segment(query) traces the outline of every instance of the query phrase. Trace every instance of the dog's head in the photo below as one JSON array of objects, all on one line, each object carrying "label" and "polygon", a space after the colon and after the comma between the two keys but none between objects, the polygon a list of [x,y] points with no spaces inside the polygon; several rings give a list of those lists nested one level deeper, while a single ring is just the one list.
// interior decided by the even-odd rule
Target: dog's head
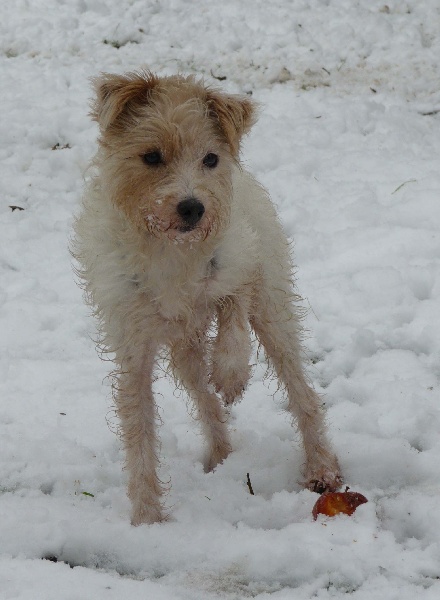
[{"label": "dog's head", "polygon": [[254,107],[250,99],[225,94],[205,86],[191,77],[176,76],[160,78],[148,72],[140,72],[122,76],[105,74],[95,80],[96,98],[92,107],[92,116],[98,123],[101,131],[99,161],[102,182],[109,197],[137,226],[156,236],[165,236],[172,240],[182,242],[203,240],[219,231],[228,222],[231,202],[231,170],[238,159],[240,140],[254,123]]}]

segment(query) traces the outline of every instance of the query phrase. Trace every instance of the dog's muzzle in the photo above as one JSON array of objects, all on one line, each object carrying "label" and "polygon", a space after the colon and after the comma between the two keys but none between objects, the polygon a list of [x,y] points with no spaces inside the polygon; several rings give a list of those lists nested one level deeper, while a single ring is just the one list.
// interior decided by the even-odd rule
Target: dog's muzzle
[{"label": "dog's muzzle", "polygon": [[195,198],[191,197],[184,200],[180,202],[177,206],[177,212],[181,218],[183,223],[180,231],[188,231],[192,230],[195,226],[201,219],[205,211],[205,207],[200,201]]}]

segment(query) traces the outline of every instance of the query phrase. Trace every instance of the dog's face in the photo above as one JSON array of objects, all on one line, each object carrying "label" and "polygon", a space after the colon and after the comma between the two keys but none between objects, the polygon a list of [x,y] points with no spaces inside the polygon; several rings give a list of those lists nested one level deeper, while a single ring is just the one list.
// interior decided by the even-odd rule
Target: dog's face
[{"label": "dog's face", "polygon": [[252,126],[254,113],[252,103],[246,98],[225,95],[204,86],[192,78],[174,77],[158,78],[149,73],[137,73],[124,76],[104,75],[95,81],[97,96],[91,115],[98,121],[101,130],[99,161],[102,182],[109,197],[138,228],[156,236],[164,236],[175,242],[187,242],[200,241],[219,232],[229,219],[231,198],[231,170],[237,161],[241,137]]}]

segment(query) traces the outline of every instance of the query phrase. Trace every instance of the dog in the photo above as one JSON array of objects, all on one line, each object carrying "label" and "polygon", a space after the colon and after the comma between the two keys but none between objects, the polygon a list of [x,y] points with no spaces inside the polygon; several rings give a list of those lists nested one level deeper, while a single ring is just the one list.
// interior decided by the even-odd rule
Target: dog
[{"label": "dog", "polygon": [[99,126],[98,150],[93,162],[94,172],[83,199],[81,211],[75,223],[73,249],[88,304],[92,306],[100,324],[100,345],[114,356],[114,397],[125,449],[132,525],[159,522],[167,518],[163,503],[164,488],[157,476],[158,459],[157,414],[152,388],[158,354],[166,347],[172,373],[193,399],[207,442],[204,470],[211,471],[229,456],[231,445],[226,424],[228,406],[240,398],[250,379],[251,333],[252,329],[288,398],[287,409],[301,431],[305,451],[304,486],[321,493],[338,489],[343,482],[338,461],[329,444],[320,399],[309,385],[303,369],[300,341],[301,328],[293,282],[289,245],[268,194],[240,164],[240,143],[255,121],[255,104],[247,97],[226,94],[190,76],[159,77],[146,70],[123,75],[103,74],[94,80],[95,94],[91,115]]}]

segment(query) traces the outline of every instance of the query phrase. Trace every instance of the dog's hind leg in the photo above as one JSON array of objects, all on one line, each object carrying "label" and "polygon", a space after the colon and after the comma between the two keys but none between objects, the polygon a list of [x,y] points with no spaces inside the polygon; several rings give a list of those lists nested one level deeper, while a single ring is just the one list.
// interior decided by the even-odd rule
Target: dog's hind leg
[{"label": "dog's hind leg", "polygon": [[343,484],[338,461],[328,442],[324,418],[319,397],[308,384],[303,371],[299,338],[300,328],[299,319],[292,301],[292,294],[286,285],[285,289],[281,284],[277,288],[262,285],[251,318],[251,323],[281,383],[285,387],[288,397],[287,409],[297,423],[303,438],[306,460],[304,471],[306,486],[310,489],[321,493],[327,490],[335,490]]},{"label": "dog's hind leg", "polygon": [[152,387],[153,368],[155,356],[155,348],[145,345],[137,347],[133,344],[129,349],[125,349],[123,358],[120,351],[116,353],[120,365],[115,392],[116,409],[120,420],[121,434],[126,454],[126,468],[129,474],[128,495],[132,504],[132,514],[131,521],[133,525],[158,522],[164,519],[161,501],[163,490],[156,472],[158,465],[156,427],[157,411],[153,396]]},{"label": "dog's hind leg", "polygon": [[208,379],[208,366],[207,343],[205,333],[175,342],[171,349],[171,359],[174,372],[188,392],[195,403],[204,434],[208,443],[208,449],[204,462],[204,467],[207,472],[212,470],[227,457],[231,450],[226,422],[227,416],[218,397],[211,388]]}]

